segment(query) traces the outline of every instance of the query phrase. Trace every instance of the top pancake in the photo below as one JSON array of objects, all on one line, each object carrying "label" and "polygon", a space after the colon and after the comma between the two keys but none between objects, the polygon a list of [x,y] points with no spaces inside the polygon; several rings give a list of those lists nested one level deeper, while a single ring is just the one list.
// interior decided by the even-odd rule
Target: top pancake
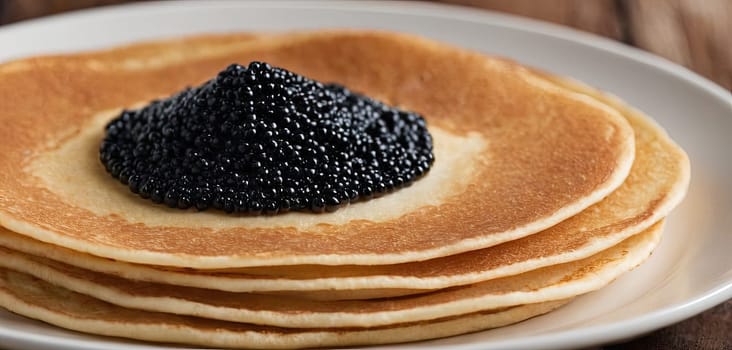
[{"label": "top pancake", "polygon": [[[428,259],[481,248],[533,234],[573,215],[603,198],[624,182],[634,158],[633,130],[617,111],[589,97],[545,81],[519,65],[410,36],[377,32],[334,31],[279,35],[206,37],[129,47],[91,54],[31,59],[0,65],[0,121],[4,126],[0,131],[0,224],[22,234],[71,249],[128,262],[195,268],[211,268],[303,264],[389,264]],[[323,81],[332,81],[423,115],[434,137],[436,161],[429,173],[412,186],[373,200],[354,204],[330,214],[293,213],[257,217],[169,209],[137,197],[106,173],[96,158],[104,124],[118,111],[205,81],[232,62],[246,63],[252,60],[265,61]]]},{"label": "top pancake", "polygon": [[549,80],[597,99],[613,107],[627,119],[634,131],[636,155],[630,174],[619,188],[599,202],[568,219],[541,232],[519,239],[486,248],[434,259],[390,265],[299,265],[252,267],[247,268],[195,270],[125,263],[78,252],[38,241],[0,228],[0,246],[33,255],[37,255],[83,268],[135,280],[235,292],[256,292],[289,291],[299,297],[323,299],[351,299],[378,298],[422,292],[426,289],[439,289],[517,274],[543,267],[580,259],[602,251],[643,230],[667,215],[684,198],[689,182],[689,160],[683,150],[658,126],[646,116],[612,97],[571,81],[545,76]]}]

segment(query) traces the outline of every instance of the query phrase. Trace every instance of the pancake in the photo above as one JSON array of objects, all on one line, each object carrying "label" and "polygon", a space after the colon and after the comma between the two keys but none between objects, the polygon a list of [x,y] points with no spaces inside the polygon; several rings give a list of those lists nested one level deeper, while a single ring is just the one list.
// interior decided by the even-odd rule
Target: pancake
[{"label": "pancake", "polygon": [[95,334],[159,342],[192,344],[209,347],[279,349],[397,343],[444,337],[508,325],[548,312],[568,302],[563,300],[488,311],[444,319],[372,328],[326,329],[304,329],[268,327],[127,309],[52,285],[24,274],[0,268],[0,305],[16,313],[68,329]]},{"label": "pancake", "polygon": [[[524,237],[550,227],[592,205],[616,189],[628,175],[634,156],[633,130],[618,112],[590,97],[550,83],[521,66],[408,35],[378,32],[335,31],[217,39],[214,50],[206,50],[211,39],[146,44],[98,53],[30,59],[0,66],[1,122],[7,126],[0,130],[0,224],[25,236],[92,255],[134,263],[206,269],[301,264],[346,265],[382,265],[425,260],[483,248]],[[150,204],[132,194],[103,171],[96,154],[104,123],[120,108],[137,105],[207,79],[231,62],[248,62],[256,58],[323,81],[334,81],[394,105],[421,113],[428,121],[435,143],[436,162],[428,174],[410,187],[373,200],[356,203],[331,214],[290,213],[276,216],[246,217],[213,212],[184,212]],[[183,55],[168,53],[182,46],[188,47]]]},{"label": "pancake", "polygon": [[312,328],[372,327],[442,318],[507,307],[571,298],[601,288],[625,272],[637,266],[647,258],[660,240],[663,220],[642,233],[629,238],[605,251],[578,261],[551,266],[517,275],[459,287],[455,287],[415,296],[366,300],[318,301],[288,297],[226,292],[132,281],[75,267],[48,259],[0,248],[0,267],[26,273],[55,285],[123,307],[230,321],[285,327]]},{"label": "pancake", "polygon": [[28,238],[0,228],[0,245],[33,255],[40,255],[86,269],[117,275],[125,278],[152,282],[237,292],[295,291],[298,296],[321,299],[359,299],[402,295],[466,284],[512,275],[543,267],[584,258],[608,248],[641,231],[668,214],[683,199],[689,180],[689,168],[687,156],[662,130],[639,112],[591,89],[567,82],[558,82],[572,89],[592,96],[612,106],[628,120],[634,131],[636,150],[635,161],[628,177],[621,187],[600,202],[555,226],[534,235],[488,248],[430,260],[392,265],[362,266],[353,265],[332,267],[320,265],[277,266],[213,270],[182,270],[120,262],[81,253]]}]

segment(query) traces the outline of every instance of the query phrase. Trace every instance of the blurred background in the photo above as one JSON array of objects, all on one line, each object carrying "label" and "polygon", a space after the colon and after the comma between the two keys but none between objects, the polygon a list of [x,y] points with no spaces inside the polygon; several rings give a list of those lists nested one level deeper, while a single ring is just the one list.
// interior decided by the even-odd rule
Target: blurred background
[{"label": "blurred background", "polygon": [[[732,89],[732,0],[503,0],[444,0],[439,2],[449,3],[523,16],[564,25],[605,37],[648,51],[684,66],[729,90]],[[688,320],[625,343],[593,349],[732,349],[732,300]],[[92,7],[122,4],[131,1],[119,0],[0,0],[0,26],[33,18]]]}]

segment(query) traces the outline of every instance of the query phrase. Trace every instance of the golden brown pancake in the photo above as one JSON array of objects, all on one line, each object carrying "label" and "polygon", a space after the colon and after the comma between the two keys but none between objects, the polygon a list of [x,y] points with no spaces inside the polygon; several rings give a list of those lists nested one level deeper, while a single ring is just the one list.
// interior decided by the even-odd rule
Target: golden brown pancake
[{"label": "golden brown pancake", "polygon": [[227,292],[133,281],[80,268],[41,257],[29,255],[0,247],[0,266],[32,275],[55,285],[100,299],[123,307],[230,321],[286,327],[311,328],[372,327],[428,320],[467,314],[487,310],[570,298],[601,288],[622,274],[643,262],[660,241],[663,220],[647,230],[595,255],[578,261],[555,265],[513,276],[406,297],[365,300],[320,301],[289,297]]},{"label": "golden brown pancake", "polygon": [[[0,93],[7,97],[0,101],[0,121],[6,126],[0,130],[0,225],[38,240],[86,253],[129,262],[181,267],[210,268],[305,264],[390,264],[435,258],[499,244],[541,231],[594,204],[618,187],[628,175],[634,152],[632,129],[616,111],[590,97],[545,81],[521,66],[408,35],[377,32],[337,31],[245,37],[208,38],[134,46],[98,53],[30,59],[0,66]],[[205,80],[232,62],[248,62],[256,58],[320,80],[340,82],[350,88],[424,115],[434,136],[437,159],[433,169],[413,186],[374,200],[353,204],[332,214],[292,213],[278,216],[241,217],[215,212],[185,212],[154,205],[133,195],[103,171],[98,162],[93,162],[104,122],[114,116],[114,111],[162,96]],[[182,54],[170,52],[186,46]]]},{"label": "golden brown pancake", "polygon": [[[688,159],[661,129],[638,112],[588,88],[574,85],[574,90],[591,95],[614,107],[627,119],[633,128],[636,139],[636,156],[630,174],[621,187],[600,202],[555,226],[534,235],[488,248],[430,260],[392,265],[363,266],[351,265],[334,267],[319,265],[276,266],[213,270],[182,270],[127,263],[97,257],[44,243],[0,228],[0,245],[34,255],[40,255],[86,269],[113,274],[126,278],[161,283],[238,292],[291,291],[297,296],[324,299],[357,299],[401,295],[471,283],[520,273],[542,267],[584,258],[610,247],[628,237],[641,231],[668,214],[680,201],[686,190],[689,178]],[[570,88],[570,83],[559,82]]]},{"label": "golden brown pancake", "polygon": [[[643,116],[619,104],[618,108],[633,126],[636,139],[636,157],[631,173],[621,187],[605,199],[577,215],[549,229],[527,237],[488,248],[431,260],[393,265],[363,266],[336,266],[302,265],[216,270],[177,270],[145,265],[131,264],[105,259],[40,242],[0,228],[0,245],[34,255],[41,255],[84,268],[139,280],[239,292],[268,291],[341,290],[358,289],[357,297],[363,298],[365,288],[410,288],[399,293],[412,293],[420,289],[437,289],[515,274],[550,265],[583,258],[603,250],[644,229],[666,215],[681,200],[688,184],[688,160],[680,149],[662,131]],[[382,297],[396,291],[382,291],[371,296]]]},{"label": "golden brown pancake", "polygon": [[498,327],[517,322],[548,312],[568,302],[564,300],[506,308],[435,320],[369,328],[325,329],[306,329],[270,327],[127,309],[52,285],[28,275],[0,268],[0,305],[18,314],[41,320],[64,328],[89,333],[159,342],[192,344],[209,347],[280,349],[395,343],[444,337]]}]

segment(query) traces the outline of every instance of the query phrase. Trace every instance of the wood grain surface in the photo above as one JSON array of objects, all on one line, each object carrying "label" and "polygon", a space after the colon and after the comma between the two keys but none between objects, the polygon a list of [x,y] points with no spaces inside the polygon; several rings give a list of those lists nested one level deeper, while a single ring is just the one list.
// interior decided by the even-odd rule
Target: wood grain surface
[{"label": "wood grain surface", "polygon": [[[512,0],[444,0],[443,2],[498,11],[556,23],[610,38],[648,51],[680,64],[713,81],[728,90],[732,89],[732,0]],[[725,303],[692,318],[633,340],[619,344],[592,348],[592,350],[605,349],[732,349],[732,299]],[[95,6],[123,3],[125,0],[0,0],[0,25],[36,17]]]}]

